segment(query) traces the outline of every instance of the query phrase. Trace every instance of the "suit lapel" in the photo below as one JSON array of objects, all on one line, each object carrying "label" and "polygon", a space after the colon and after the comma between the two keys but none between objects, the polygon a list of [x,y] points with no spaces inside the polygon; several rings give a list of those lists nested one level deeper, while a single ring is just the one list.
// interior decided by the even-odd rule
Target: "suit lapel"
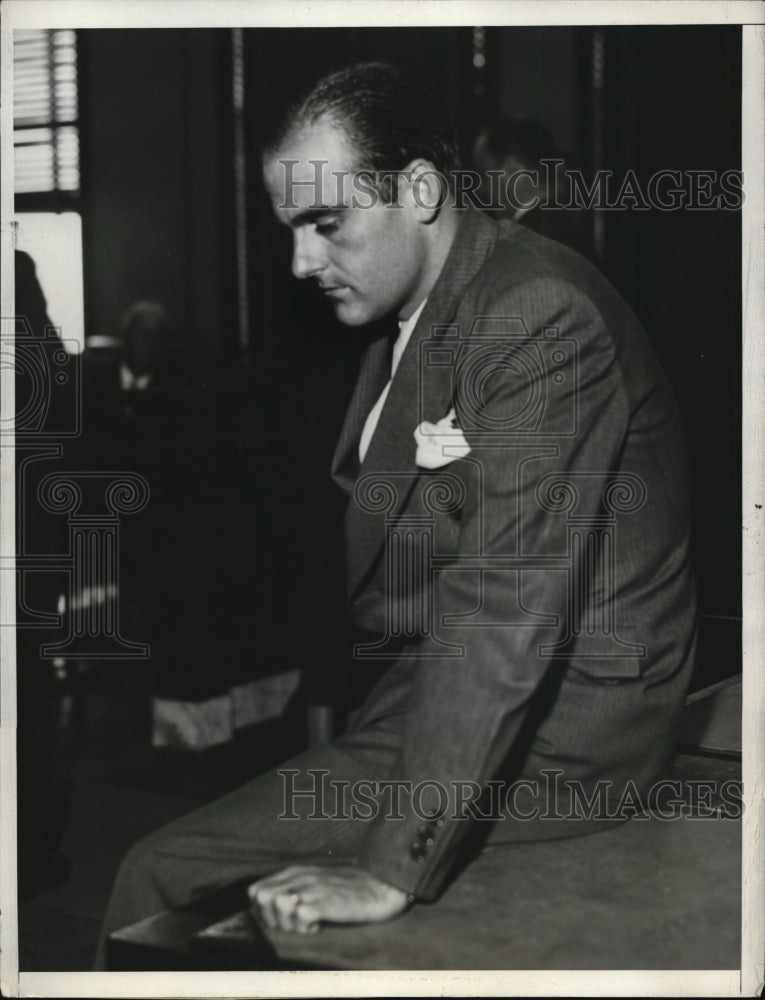
[{"label": "suit lapel", "polygon": [[358,378],[352,395],[332,462],[332,476],[345,493],[351,493],[359,470],[358,451],[359,440],[367,417],[374,404],[390,377],[390,337],[381,336],[370,344],[363,356]]},{"label": "suit lapel", "polygon": [[[385,520],[401,513],[421,472],[415,461],[414,429],[423,420],[437,421],[446,415],[452,403],[452,368],[423,365],[423,346],[425,341],[436,345],[446,332],[443,328],[452,321],[465,288],[481,267],[496,242],[496,225],[477,210],[467,209],[464,214],[448,257],[406,347],[364,461],[358,471],[357,486],[362,477],[392,482],[396,497],[393,508],[380,513],[367,511],[352,497],[346,516],[347,579],[349,596],[353,596],[368,573],[385,540]],[[342,487],[349,481],[342,473],[353,467],[347,460],[349,452],[355,451],[367,415],[387,382],[389,374],[387,344],[375,342],[367,353],[349,409],[336,454],[332,472]]]}]

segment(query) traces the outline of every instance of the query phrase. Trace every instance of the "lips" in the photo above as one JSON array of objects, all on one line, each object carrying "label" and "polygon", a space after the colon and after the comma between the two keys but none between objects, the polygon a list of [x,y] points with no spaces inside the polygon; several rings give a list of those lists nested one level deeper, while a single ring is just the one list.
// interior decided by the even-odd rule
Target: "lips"
[{"label": "lips", "polygon": [[330,286],[320,285],[322,292],[329,297],[336,297],[341,295],[348,290],[348,286],[340,285],[342,286]]}]

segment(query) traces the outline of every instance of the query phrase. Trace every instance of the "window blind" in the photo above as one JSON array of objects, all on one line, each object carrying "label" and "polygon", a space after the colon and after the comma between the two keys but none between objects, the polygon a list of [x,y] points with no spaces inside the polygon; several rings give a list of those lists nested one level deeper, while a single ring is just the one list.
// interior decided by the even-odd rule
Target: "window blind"
[{"label": "window blind", "polygon": [[66,192],[77,194],[80,186],[79,153],[76,33],[72,30],[19,30],[14,32],[14,150],[15,192],[21,194]]}]

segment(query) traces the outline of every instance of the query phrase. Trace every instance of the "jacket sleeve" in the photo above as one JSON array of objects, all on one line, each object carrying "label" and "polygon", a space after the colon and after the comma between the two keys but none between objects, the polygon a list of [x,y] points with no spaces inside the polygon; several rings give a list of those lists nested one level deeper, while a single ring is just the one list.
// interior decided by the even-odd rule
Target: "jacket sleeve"
[{"label": "jacket sleeve", "polygon": [[[629,410],[613,342],[598,310],[577,288],[565,282],[536,279],[489,303],[483,312],[494,317],[522,317],[526,335],[495,321],[490,346],[473,352],[473,359],[455,381],[457,414],[472,452],[458,463],[467,486],[459,524],[458,557],[479,555],[489,567],[494,556],[544,556],[561,549],[563,519],[541,503],[538,488],[546,477],[586,472],[580,483],[577,516],[587,519],[599,511],[605,478],[617,465],[628,431]],[[464,649],[462,657],[423,656],[429,641],[406,652],[417,655],[411,698],[406,711],[402,744],[392,778],[404,783],[399,802],[404,819],[387,819],[382,810],[372,822],[358,863],[377,876],[425,901],[435,898],[442,888],[469,825],[460,806],[460,783],[486,784],[513,748],[531,699],[551,666],[539,648],[559,641],[567,624],[567,573],[557,570],[523,572],[523,606],[539,614],[520,628],[507,623],[510,590],[515,586],[513,573],[505,569],[459,570],[455,567],[436,574],[433,586],[436,621],[445,613],[467,613],[480,607],[481,628],[453,622],[441,634]],[[518,434],[533,400],[539,419],[532,433]],[[546,339],[553,328],[567,348],[554,355]],[[486,428],[508,428],[508,434],[487,435]]]}]

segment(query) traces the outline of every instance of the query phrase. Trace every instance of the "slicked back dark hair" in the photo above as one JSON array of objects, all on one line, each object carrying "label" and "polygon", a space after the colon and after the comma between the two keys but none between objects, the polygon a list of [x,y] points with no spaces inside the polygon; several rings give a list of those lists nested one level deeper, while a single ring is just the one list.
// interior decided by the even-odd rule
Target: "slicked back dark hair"
[{"label": "slicked back dark hair", "polygon": [[415,158],[424,158],[450,181],[453,171],[459,167],[459,155],[449,123],[441,110],[424,88],[416,84],[395,66],[381,62],[365,62],[342,68],[322,78],[293,103],[277,128],[266,139],[265,154],[276,153],[291,135],[325,118],[342,131],[356,153],[355,169],[362,171],[401,171]]}]

